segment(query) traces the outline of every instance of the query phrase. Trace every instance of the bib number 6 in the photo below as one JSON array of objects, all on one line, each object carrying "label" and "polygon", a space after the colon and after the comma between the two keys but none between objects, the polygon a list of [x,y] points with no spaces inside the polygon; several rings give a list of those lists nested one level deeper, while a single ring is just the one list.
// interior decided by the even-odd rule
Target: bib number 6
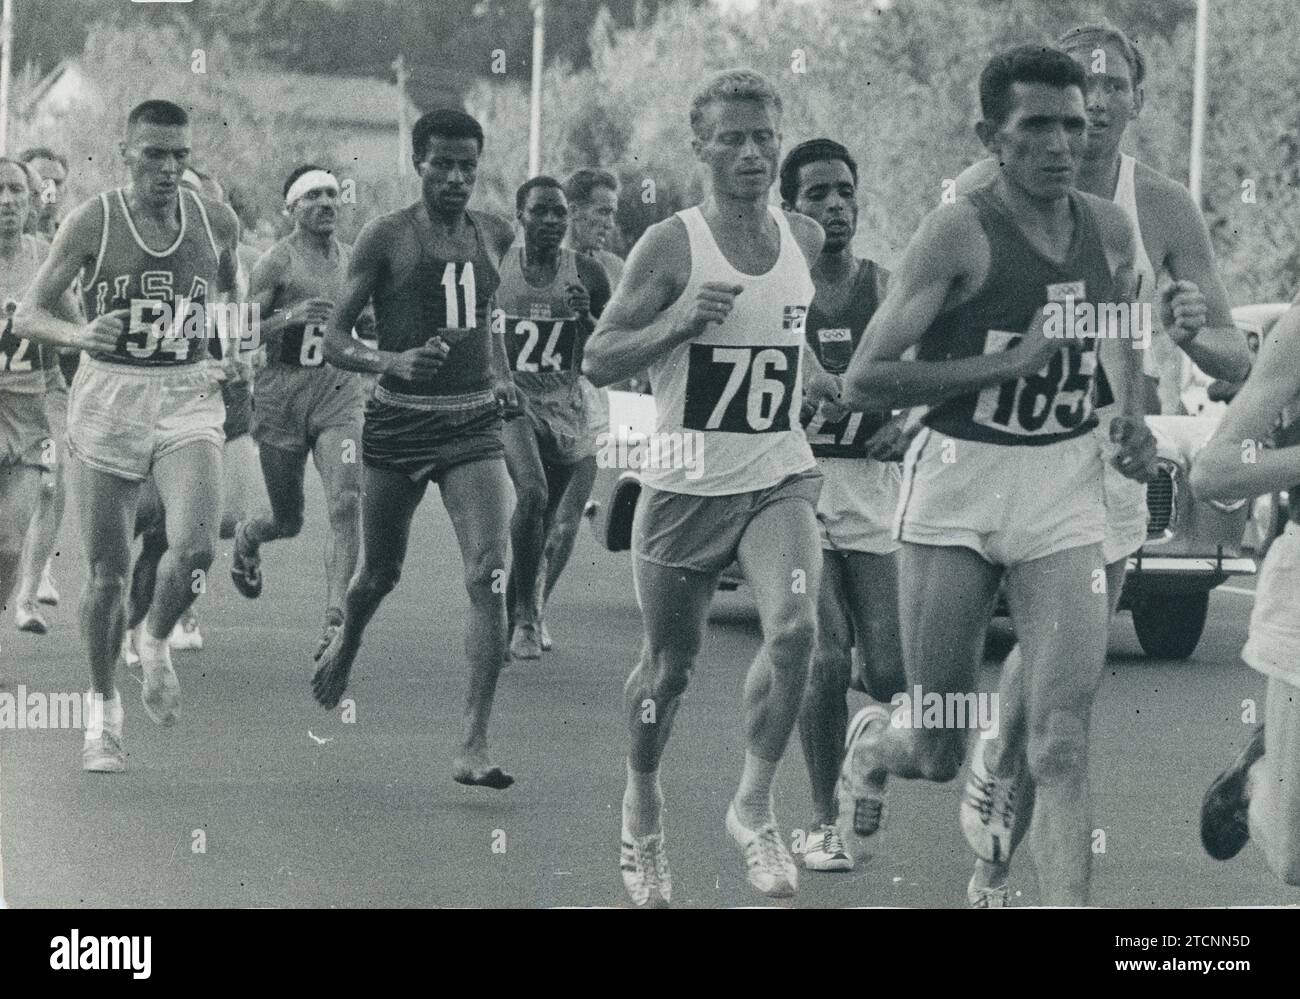
[{"label": "bib number 6", "polygon": [[308,324],[304,328],[299,356],[299,362],[301,366],[306,367],[320,366],[324,359],[324,348],[325,326],[318,324]]}]

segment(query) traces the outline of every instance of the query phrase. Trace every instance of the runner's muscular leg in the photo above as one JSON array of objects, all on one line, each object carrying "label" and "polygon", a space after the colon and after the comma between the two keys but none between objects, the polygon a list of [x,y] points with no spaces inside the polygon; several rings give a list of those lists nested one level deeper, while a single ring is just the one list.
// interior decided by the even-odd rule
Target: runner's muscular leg
[{"label": "runner's muscular leg", "polygon": [[303,524],[305,499],[304,488],[306,453],[286,450],[263,444],[259,448],[260,462],[271,508],[271,516],[259,515],[249,520],[244,530],[244,535],[255,547],[265,542],[298,536]]},{"label": "runner's muscular leg", "polygon": [[593,455],[583,459],[575,465],[555,512],[545,545],[541,574],[544,579],[542,586],[543,604],[548,600],[558,579],[567,565],[595,482],[597,471],[597,458]]},{"label": "runner's muscular leg", "polygon": [[461,464],[444,473],[440,485],[443,501],[455,530],[462,556],[464,583],[470,602],[470,614],[465,639],[465,651],[470,670],[461,747],[454,765],[458,778],[473,778],[462,783],[480,783],[501,789],[512,780],[490,764],[487,733],[492,706],[506,646],[506,613],[504,587],[509,550],[511,486],[504,460],[494,458]]},{"label": "runner's muscular leg", "polygon": [[548,504],[547,479],[535,432],[526,416],[505,422],[503,434],[507,470],[515,490],[515,504],[510,526],[510,538],[512,559],[507,606],[510,622],[532,622],[535,615],[535,591],[539,565],[545,541],[545,514]]},{"label": "runner's muscular leg", "polygon": [[746,676],[744,695],[748,750],[771,763],[781,759],[802,704],[815,642],[822,556],[814,507],[799,499],[783,499],[760,510],[746,527],[737,550],[737,559],[755,596],[764,640]]},{"label": "runner's muscular leg", "polygon": [[1091,852],[1088,840],[1091,824],[1087,766],[1091,706],[1104,668],[1109,594],[1097,591],[1097,573],[1103,572],[1099,545],[1074,548],[1012,567],[1008,572],[1007,595],[1015,628],[1022,644],[1026,684],[1028,772],[1035,783],[1037,799],[1030,836],[1043,902],[1048,905],[1082,905],[1087,899]]},{"label": "runner's muscular leg", "polygon": [[33,516],[40,501],[39,494],[42,487],[42,471],[32,466],[14,464],[0,466],[0,542],[0,607],[6,612],[11,611],[10,598],[16,587],[23,557],[25,538],[29,536]]},{"label": "runner's muscular leg", "polygon": [[109,698],[113,697],[115,665],[126,626],[126,600],[136,502],[142,485],[93,468],[74,459],[72,472],[73,490],[76,496],[81,532],[89,564],[89,573],[81,608],[81,632],[87,649],[94,690]]},{"label": "runner's muscular leg", "polygon": [[154,464],[153,476],[164,512],[168,549],[159,562],[154,598],[146,619],[146,628],[152,637],[164,641],[203,587],[195,585],[200,573],[205,575],[213,562],[219,529],[222,480],[221,448],[208,440],[180,448],[157,459]]},{"label": "runner's muscular leg", "polygon": [[[905,542],[899,557],[899,614],[907,687],[919,686],[925,694],[967,693],[975,689],[979,657],[1002,570],[966,546],[932,546]],[[874,753],[886,772],[902,777],[946,782],[956,776],[964,759],[966,731],[955,729],[905,728],[890,726],[880,739]]]},{"label": "runner's muscular leg", "polygon": [[346,689],[351,668],[365,629],[382,600],[398,584],[407,550],[411,521],[427,487],[427,479],[416,482],[397,472],[366,466],[364,470],[361,511],[363,546],[361,564],[348,586],[344,602],[344,622],[332,641],[318,656],[320,664],[312,678],[313,695],[327,709],[335,707]]},{"label": "runner's muscular leg", "polygon": [[847,559],[843,553],[824,551],[818,605],[817,636],[808,685],[798,719],[799,734],[811,785],[814,826],[831,823],[835,816],[835,785],[843,756],[848,717],[846,696],[851,674],[851,649],[855,637],[847,602]]},{"label": "runner's muscular leg", "polygon": [[864,686],[873,699],[886,704],[906,686],[899,618],[898,553],[880,554],[851,551],[845,557],[845,582],[846,604],[852,621],[854,638],[865,668]]},{"label": "runner's muscular leg", "polygon": [[[322,431],[313,445],[313,459],[323,484],[330,526],[325,549],[325,562],[327,585],[327,608],[341,608],[344,595],[356,567],[360,546],[360,502],[362,471],[357,454],[360,435],[356,428],[332,427]],[[353,446],[345,453],[349,443]]]},{"label": "runner's muscular leg", "polygon": [[708,609],[717,583],[717,576],[692,570],[665,566],[635,557],[634,581],[645,632],[639,661],[625,683],[625,710],[630,736],[629,758],[633,769],[647,774],[657,769],[681,698],[686,688],[702,641]]}]

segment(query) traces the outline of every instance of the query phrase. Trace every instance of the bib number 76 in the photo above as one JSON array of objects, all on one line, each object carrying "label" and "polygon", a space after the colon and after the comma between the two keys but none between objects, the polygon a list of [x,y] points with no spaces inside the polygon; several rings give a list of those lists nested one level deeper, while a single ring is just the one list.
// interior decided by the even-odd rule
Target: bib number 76
[{"label": "bib number 76", "polygon": [[786,432],[791,429],[790,413],[799,373],[799,346],[735,347],[693,343],[690,347],[683,425],[686,429],[742,433]]}]

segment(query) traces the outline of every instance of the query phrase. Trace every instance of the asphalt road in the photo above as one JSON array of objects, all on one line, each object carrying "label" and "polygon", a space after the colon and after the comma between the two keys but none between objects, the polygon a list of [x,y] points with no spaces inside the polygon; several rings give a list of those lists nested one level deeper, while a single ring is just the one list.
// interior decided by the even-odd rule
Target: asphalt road
[{"label": "asphalt road", "polygon": [[[371,626],[349,693],[356,703],[353,723],[314,704],[308,686],[323,597],[323,506],[313,478],[303,536],[266,549],[264,596],[252,603],[229,584],[227,542],[199,607],[207,648],[176,656],[183,689],[183,718],[174,730],[157,729],[143,713],[137,680],[123,677],[129,771],[122,775],[86,775],[79,769],[80,731],[0,731],[0,830],[5,892],[9,906],[596,906],[625,904],[618,868],[619,805],[623,782],[622,683],[638,651],[640,634],[627,554],[607,554],[584,532],[549,618],[558,647],[538,664],[514,664],[502,678],[493,729],[496,758],[519,779],[506,793],[466,789],[450,781],[450,770],[465,682],[461,653],[466,602],[450,525],[435,493],[423,505],[404,578]],[[1095,857],[1094,903],[1113,907],[1300,903],[1300,892],[1277,883],[1253,847],[1229,864],[1214,863],[1200,851],[1196,813],[1205,785],[1235,753],[1250,730],[1241,720],[1243,700],[1262,702],[1263,681],[1238,661],[1251,605],[1250,593],[1219,592],[1200,648],[1186,664],[1143,659],[1126,615],[1113,627],[1108,673],[1095,714],[1094,807],[1105,850]],[[722,594],[662,771],[677,904],[691,906],[776,904],[752,892],[722,820],[744,756],[738,707],[744,668],[757,645],[756,627],[743,594]],[[878,855],[850,875],[803,873],[797,906],[962,906],[971,858],[956,824],[959,782],[945,786],[896,783]],[[56,574],[65,597],[50,637],[37,638],[0,627],[0,686],[52,693],[84,689],[85,673],[73,610],[85,567],[71,519]],[[795,742],[777,781],[777,815],[786,832],[808,821],[807,781]],[[1014,902],[1029,905],[1038,896],[1027,850],[1013,869]],[[989,690],[997,683],[992,662],[982,676]]]}]

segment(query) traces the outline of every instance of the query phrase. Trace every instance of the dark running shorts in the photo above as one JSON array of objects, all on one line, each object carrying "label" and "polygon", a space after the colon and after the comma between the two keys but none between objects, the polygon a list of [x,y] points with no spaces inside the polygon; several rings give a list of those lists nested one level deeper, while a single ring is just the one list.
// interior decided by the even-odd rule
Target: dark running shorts
[{"label": "dark running shorts", "polygon": [[233,383],[222,382],[221,391],[226,413],[223,428],[225,439],[229,441],[250,433],[252,417],[252,397],[250,385],[246,380]]},{"label": "dark running shorts", "polygon": [[437,483],[449,471],[464,464],[485,460],[504,460],[502,433],[503,422],[499,403],[491,397],[459,408],[414,408],[389,402],[381,390],[366,403],[362,441],[363,462],[366,466],[400,474],[413,482],[430,481]]}]

